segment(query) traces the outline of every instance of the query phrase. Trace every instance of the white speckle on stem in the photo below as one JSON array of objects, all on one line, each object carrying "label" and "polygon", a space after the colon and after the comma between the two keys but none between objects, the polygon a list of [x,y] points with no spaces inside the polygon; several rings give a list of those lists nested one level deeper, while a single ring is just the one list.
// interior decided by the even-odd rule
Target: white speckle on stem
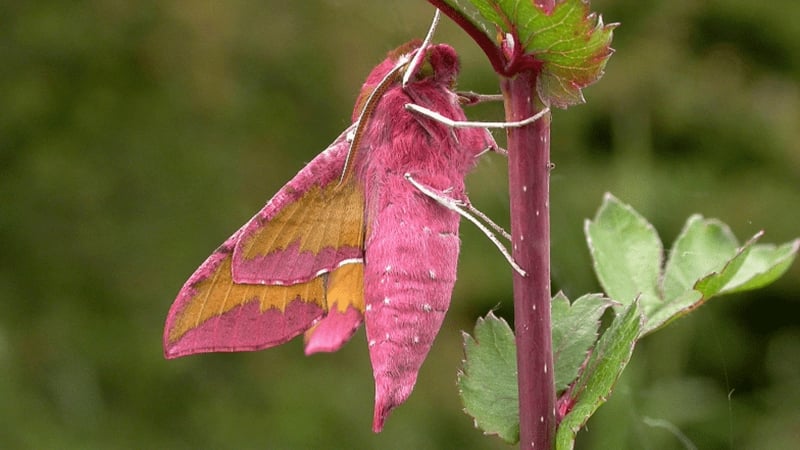
[{"label": "white speckle on stem", "polygon": [[429,304],[426,303],[422,305],[422,308],[424,312],[431,312],[432,310],[432,306]]},{"label": "white speckle on stem", "polygon": [[429,275],[431,279],[436,279],[436,274],[435,270],[431,268],[430,270],[429,268]]},{"label": "white speckle on stem", "polygon": [[522,187],[523,192],[527,192],[527,187],[528,186],[524,185]]},{"label": "white speckle on stem", "polygon": [[385,297],[383,300],[383,302],[385,305],[389,305],[391,302],[391,301],[389,297]]}]

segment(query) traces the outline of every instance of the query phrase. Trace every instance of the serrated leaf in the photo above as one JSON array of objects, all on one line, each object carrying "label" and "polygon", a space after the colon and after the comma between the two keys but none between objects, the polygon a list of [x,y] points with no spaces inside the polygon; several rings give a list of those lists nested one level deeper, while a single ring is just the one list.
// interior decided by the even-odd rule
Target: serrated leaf
[{"label": "serrated leaf", "polygon": [[642,334],[648,334],[695,309],[710,299],[721,294],[758,288],[770,283],[784,273],[792,263],[800,247],[800,239],[780,246],[756,244],[763,233],[758,233],[742,246],[737,248],[737,240],[727,225],[715,219],[706,219],[697,214],[690,217],[675,242],[662,274],[661,267],[661,242],[652,226],[631,207],[620,202],[607,193],[594,221],[586,221],[585,232],[597,276],[609,297],[624,304],[640,294],[640,306],[646,319]]},{"label": "serrated leaf", "polygon": [[646,320],[642,330],[642,336],[650,333],[666,325],[672,321],[686,314],[695,309],[703,303],[703,297],[701,293],[693,289],[689,289],[677,297],[669,301],[650,304],[647,310]]},{"label": "serrated leaf", "polygon": [[552,335],[553,354],[555,369],[554,375],[556,388],[556,392],[562,392],[577,376],[581,366],[586,360],[588,352],[597,339],[597,334],[600,324],[599,320],[603,313],[612,303],[600,294],[588,294],[581,297],[570,304],[569,299],[560,291],[553,299],[551,305]]},{"label": "serrated leaf", "polygon": [[[636,341],[643,323],[643,319],[639,311],[638,302],[633,302],[621,313],[617,315],[611,325],[602,336],[578,379],[564,395],[570,396],[572,407],[559,424],[556,436],[556,448],[560,450],[573,449],[576,434],[589,418],[609,397],[620,375],[630,359]],[[561,398],[558,403],[563,403]]]},{"label": "serrated leaf", "polygon": [[706,219],[699,215],[692,215],[687,221],[672,247],[664,272],[663,285],[664,298],[668,300],[683,295],[686,290],[692,288],[699,279],[714,271],[722,268],[736,254],[738,243],[735,237],[727,225],[716,220]]},{"label": "serrated leaf", "polygon": [[733,278],[727,283],[720,293],[727,293],[738,292],[760,288],[774,281],[789,269],[800,249],[800,238],[777,247],[770,244],[760,244],[753,247],[744,263]]},{"label": "serrated leaf", "polygon": [[584,101],[581,89],[599,79],[612,52],[610,45],[616,24],[605,25],[600,17],[590,12],[588,0],[559,0],[550,13],[543,12],[532,0],[443,0],[445,4],[457,12],[459,18],[485,34],[481,41],[495,42],[498,33],[504,38],[506,47],[518,49],[505,56],[510,59],[501,64],[492,63],[496,69],[506,70],[501,74],[510,77],[518,72],[539,65],[537,91],[542,101],[549,105],[564,108]]},{"label": "serrated leaf", "polygon": [[726,255],[729,259],[725,261],[722,267],[709,273],[701,278],[694,284],[693,288],[702,294],[704,299],[708,299],[720,293],[726,285],[730,283],[743,265],[747,260],[755,242],[763,235],[762,231],[752,238],[743,246],[735,251],[733,255]]},{"label": "serrated leaf", "polygon": [[543,101],[553,106],[564,108],[585,102],[581,89],[595,82],[602,76],[605,66],[613,51],[610,46],[616,24],[605,25],[600,16],[590,13],[588,1],[578,0],[568,0],[558,3],[550,15],[546,15],[538,11],[519,30],[525,52],[533,55],[536,60],[544,62],[538,81],[537,90]]},{"label": "serrated leaf", "polygon": [[490,312],[486,318],[478,319],[474,332],[474,338],[467,333],[463,333],[465,357],[458,378],[459,391],[467,413],[474,418],[476,427],[482,428],[486,434],[495,434],[511,444],[519,441],[519,422],[516,350],[514,334],[507,323]]},{"label": "serrated leaf", "polygon": [[653,304],[659,301],[658,285],[660,277],[663,248],[660,239],[651,224],[628,205],[624,204],[610,194],[606,194],[602,204],[593,221],[587,220],[584,227],[596,274],[607,295],[612,299],[625,305],[632,303],[637,297],[641,297],[642,309],[647,312],[646,305]]}]

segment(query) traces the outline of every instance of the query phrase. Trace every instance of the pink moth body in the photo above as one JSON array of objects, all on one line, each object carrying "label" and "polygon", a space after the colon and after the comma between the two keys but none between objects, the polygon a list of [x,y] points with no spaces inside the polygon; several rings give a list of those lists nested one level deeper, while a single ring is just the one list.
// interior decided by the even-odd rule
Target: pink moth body
[{"label": "pink moth body", "polygon": [[403,176],[407,173],[423,184],[456,199],[466,199],[464,177],[475,166],[477,154],[497,145],[486,129],[453,129],[405,110],[404,104],[415,103],[455,120],[467,120],[451,87],[459,66],[455,52],[448,46],[438,45],[428,49],[435,76],[408,85],[405,90],[398,86],[385,93],[366,132],[356,165],[357,175],[366,188],[366,231],[364,288],[366,304],[365,317],[368,344],[376,385],[376,401],[373,428],[379,431],[390,410],[407,399],[415,384],[418,372],[441,325],[449,305],[455,280],[460,241],[458,237],[459,216],[419,191]]}]

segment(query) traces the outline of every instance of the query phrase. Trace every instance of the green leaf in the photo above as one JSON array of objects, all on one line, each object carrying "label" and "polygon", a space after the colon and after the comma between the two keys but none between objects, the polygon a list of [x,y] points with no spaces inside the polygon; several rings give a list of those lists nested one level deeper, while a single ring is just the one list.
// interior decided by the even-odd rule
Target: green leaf
[{"label": "green leaf", "polygon": [[743,265],[733,277],[720,292],[725,293],[738,292],[760,288],[772,282],[786,272],[793,262],[800,248],[800,238],[779,246],[764,244],[754,245]]},{"label": "green leaf", "polygon": [[[505,62],[504,66],[523,70],[540,65],[537,90],[542,101],[548,105],[565,108],[585,101],[581,89],[596,81],[602,76],[604,68],[613,51],[610,47],[615,24],[605,25],[601,17],[590,12],[588,0],[559,0],[549,14],[540,9],[532,0],[444,0],[446,4],[459,13],[462,19],[483,32],[494,43],[498,34],[503,38],[506,47],[522,49],[506,55],[510,60]],[[504,75],[513,76],[513,71]]]},{"label": "green leaf", "polygon": [[599,294],[587,294],[577,299],[570,305],[569,299],[560,291],[553,299],[551,304],[552,336],[553,353],[555,369],[554,374],[555,378],[556,392],[562,392],[576,378],[582,365],[586,360],[588,352],[597,339],[597,334],[603,312],[613,303]]},{"label": "green leaf", "polygon": [[669,253],[669,257],[662,274],[661,265],[662,244],[652,226],[631,207],[620,202],[608,193],[594,220],[586,223],[585,232],[597,275],[608,296],[625,305],[640,295],[640,306],[646,319],[642,334],[648,334],[697,308],[710,299],[721,294],[759,288],[774,281],[789,268],[800,248],[800,239],[779,246],[755,244],[764,233],[758,233],[740,247],[728,226],[717,220],[694,215],[689,218]]},{"label": "green leaf", "polygon": [[668,261],[665,268],[663,283],[664,298],[671,299],[683,295],[686,290],[692,288],[698,279],[725,266],[732,257],[736,254],[738,243],[735,237],[727,225],[716,220],[705,219],[698,215],[693,215],[687,221],[672,247]]},{"label": "green leaf", "polygon": [[615,384],[631,357],[635,343],[640,333],[643,323],[643,319],[639,311],[638,302],[632,302],[624,312],[617,315],[611,325],[602,336],[578,379],[562,397],[567,396],[559,401],[560,406],[567,401],[574,405],[560,423],[556,435],[556,448],[560,450],[572,449],[576,434],[589,418],[609,397]]},{"label": "green leaf", "polygon": [[647,309],[646,320],[642,330],[642,335],[648,334],[666,325],[672,321],[690,312],[703,303],[703,297],[701,293],[691,289],[684,292],[677,297],[667,302],[659,302],[651,304]]},{"label": "green leaf", "polygon": [[474,332],[475,338],[466,333],[463,334],[464,340],[465,358],[458,376],[459,391],[467,413],[474,418],[476,426],[482,429],[487,434],[495,434],[511,444],[519,441],[519,421],[516,350],[514,334],[507,323],[490,312],[485,319],[481,318],[477,321]]},{"label": "green leaf", "polygon": [[657,303],[660,298],[658,287],[660,277],[663,248],[657,233],[650,223],[629,206],[622,203],[610,194],[606,194],[603,203],[593,221],[587,220],[584,227],[596,274],[607,295],[612,299],[625,305],[631,304],[639,296],[645,311],[644,305]]},{"label": "green leaf", "polygon": [[697,280],[693,287],[694,289],[702,294],[704,299],[708,299],[722,292],[725,286],[731,282],[749,257],[749,255],[755,243],[764,233],[760,232],[752,238],[741,248],[735,249],[735,253],[724,262],[721,268],[710,271],[708,274]]}]

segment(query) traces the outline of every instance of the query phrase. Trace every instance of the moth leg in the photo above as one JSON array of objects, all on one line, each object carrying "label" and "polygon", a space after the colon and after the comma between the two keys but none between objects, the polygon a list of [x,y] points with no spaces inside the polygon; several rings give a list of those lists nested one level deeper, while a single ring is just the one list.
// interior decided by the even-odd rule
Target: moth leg
[{"label": "moth leg", "polygon": [[520,121],[508,122],[491,122],[469,121],[456,121],[446,117],[434,111],[416,104],[409,103],[404,106],[406,110],[419,114],[453,128],[516,128],[524,126],[534,122],[538,120],[550,112],[550,108],[546,107],[534,115]]},{"label": "moth leg", "polygon": [[460,104],[469,106],[474,105],[485,102],[496,101],[503,101],[504,99],[503,94],[481,94],[470,91],[460,91],[456,93],[459,99]]},{"label": "moth leg", "polygon": [[485,154],[491,151],[493,151],[507,157],[509,152],[505,149],[501,147],[497,146],[498,147],[488,147],[479,152],[475,157],[476,159],[481,157]]},{"label": "moth leg", "polygon": [[436,201],[443,206],[459,214],[467,219],[477,226],[498,249],[507,260],[514,270],[518,272],[522,277],[527,276],[526,271],[519,266],[513,259],[509,252],[492,231],[488,228],[473,215],[474,214],[489,223],[491,227],[503,235],[506,239],[511,240],[511,236],[498,225],[493,222],[484,214],[473,207],[467,202],[455,199],[439,193],[415,180],[408,172],[403,175],[414,187],[427,196]]},{"label": "moth leg", "polygon": [[492,221],[487,215],[476,208],[469,202],[461,202],[463,207],[471,213],[481,219],[485,222],[492,228],[510,242],[512,241],[511,235],[499,225]]},{"label": "moth leg", "polygon": [[420,65],[424,56],[425,50],[429,46],[440,19],[440,12],[437,7],[431,25],[425,38],[416,53],[414,57],[409,64],[402,78],[402,87],[405,88],[409,82],[412,76]]}]

